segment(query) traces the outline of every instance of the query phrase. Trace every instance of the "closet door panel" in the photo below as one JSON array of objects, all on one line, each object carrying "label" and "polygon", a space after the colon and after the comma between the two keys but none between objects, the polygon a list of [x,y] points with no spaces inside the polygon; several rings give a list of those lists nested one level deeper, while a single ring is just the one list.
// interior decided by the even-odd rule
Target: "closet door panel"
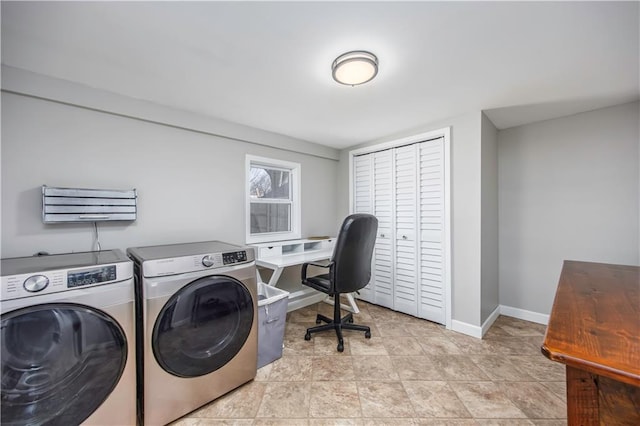
[{"label": "closet door panel", "polygon": [[418,143],[419,157],[419,258],[419,316],[438,323],[445,324],[444,269],[444,151],[443,138]]},{"label": "closet door panel", "polygon": [[[353,213],[364,213],[373,214],[373,153],[355,157],[353,161]],[[374,255],[372,259],[372,275],[370,283],[365,287],[359,291],[358,298],[370,302],[375,302],[375,268],[376,260]]]},{"label": "closet door panel", "polygon": [[395,179],[394,184],[395,194],[394,198],[395,242],[394,309],[412,315],[418,315],[417,291],[416,220],[417,203],[416,198],[416,144],[394,149],[394,173]]},{"label": "closet door panel", "polygon": [[393,167],[392,150],[373,153],[373,214],[378,218],[378,233],[374,253],[375,260],[373,273],[375,277],[374,294],[374,302],[382,306],[393,308],[393,276],[394,272],[393,255],[394,249],[391,243],[392,239],[393,223]]}]

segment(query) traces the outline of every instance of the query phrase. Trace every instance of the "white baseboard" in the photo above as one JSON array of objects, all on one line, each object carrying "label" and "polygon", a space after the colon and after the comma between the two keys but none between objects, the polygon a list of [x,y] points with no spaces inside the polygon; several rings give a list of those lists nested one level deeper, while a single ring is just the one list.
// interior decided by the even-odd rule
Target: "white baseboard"
[{"label": "white baseboard", "polygon": [[501,307],[499,304],[484,322],[481,328],[481,332],[482,336],[484,336],[501,313]]},{"label": "white baseboard", "polygon": [[484,322],[481,327],[456,320],[452,320],[451,330],[477,338],[482,338],[500,315],[502,315],[546,325],[548,325],[549,315],[503,305],[498,305]]},{"label": "white baseboard", "polygon": [[460,321],[456,320],[452,320],[451,327],[453,331],[468,335],[474,337],[478,338],[482,338],[482,328],[478,326],[473,325]]},{"label": "white baseboard", "polygon": [[541,324],[547,325],[549,320],[549,315],[512,307],[503,305],[498,306],[500,310],[500,314],[511,317]]}]

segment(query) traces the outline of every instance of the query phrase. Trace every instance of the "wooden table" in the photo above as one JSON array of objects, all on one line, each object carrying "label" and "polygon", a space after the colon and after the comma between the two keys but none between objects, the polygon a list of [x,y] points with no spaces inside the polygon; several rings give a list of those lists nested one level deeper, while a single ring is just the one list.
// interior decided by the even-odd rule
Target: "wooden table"
[{"label": "wooden table", "polygon": [[568,425],[597,425],[640,425],[640,267],[571,261],[565,261],[560,278],[541,353],[552,360],[566,364],[567,400]]}]

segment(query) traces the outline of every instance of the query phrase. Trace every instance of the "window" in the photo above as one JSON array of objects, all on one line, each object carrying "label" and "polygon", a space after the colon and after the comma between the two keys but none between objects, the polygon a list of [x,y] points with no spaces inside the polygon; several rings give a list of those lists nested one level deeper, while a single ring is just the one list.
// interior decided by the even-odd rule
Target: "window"
[{"label": "window", "polygon": [[247,155],[246,164],[247,187],[246,226],[246,237],[247,243],[253,243],[300,238],[300,164],[289,162]]}]

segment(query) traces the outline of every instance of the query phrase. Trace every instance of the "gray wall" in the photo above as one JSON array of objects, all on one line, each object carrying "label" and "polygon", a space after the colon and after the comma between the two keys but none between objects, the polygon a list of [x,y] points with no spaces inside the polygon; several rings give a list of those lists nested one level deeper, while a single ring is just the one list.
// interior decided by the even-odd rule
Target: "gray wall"
[{"label": "gray wall", "polygon": [[498,202],[498,130],[483,112],[481,126],[481,137],[482,141],[481,152],[481,322],[484,323],[499,304],[498,247],[498,227],[499,223]]},{"label": "gray wall", "polygon": [[639,180],[639,108],[636,102],[504,130],[498,133],[499,155],[499,254],[500,304],[544,314],[550,312],[563,259],[639,265],[639,257]]},{"label": "gray wall", "polygon": [[399,134],[392,135],[343,150],[340,155],[340,163],[339,182],[343,182],[338,193],[340,200],[338,204],[339,216],[348,215],[349,205],[348,171],[349,163],[348,154],[351,150],[451,126],[451,165],[452,253],[452,291],[453,319],[470,325],[481,326],[480,308],[481,304],[481,134],[481,112],[475,112],[446,120],[427,124]]},{"label": "gray wall", "polygon": [[[336,199],[338,164],[336,160],[241,141],[128,117],[11,93],[2,92],[2,131],[1,160],[2,195],[1,220],[2,228],[1,257],[30,255],[40,250],[54,253],[90,250],[94,248],[93,228],[87,224],[43,225],[41,218],[41,185],[75,187],[125,189],[138,188],[138,220],[132,223],[99,224],[100,240],[103,249],[215,239],[236,243],[245,242],[244,199],[245,171],[245,153],[302,163],[302,235],[335,235],[337,220],[336,209],[330,201]],[[91,89],[73,88],[97,103],[103,99]],[[275,136],[249,128],[248,137],[267,139]],[[301,149],[312,144],[299,140]],[[283,137],[291,145],[296,141]],[[148,112],[157,106],[139,111]]]}]

